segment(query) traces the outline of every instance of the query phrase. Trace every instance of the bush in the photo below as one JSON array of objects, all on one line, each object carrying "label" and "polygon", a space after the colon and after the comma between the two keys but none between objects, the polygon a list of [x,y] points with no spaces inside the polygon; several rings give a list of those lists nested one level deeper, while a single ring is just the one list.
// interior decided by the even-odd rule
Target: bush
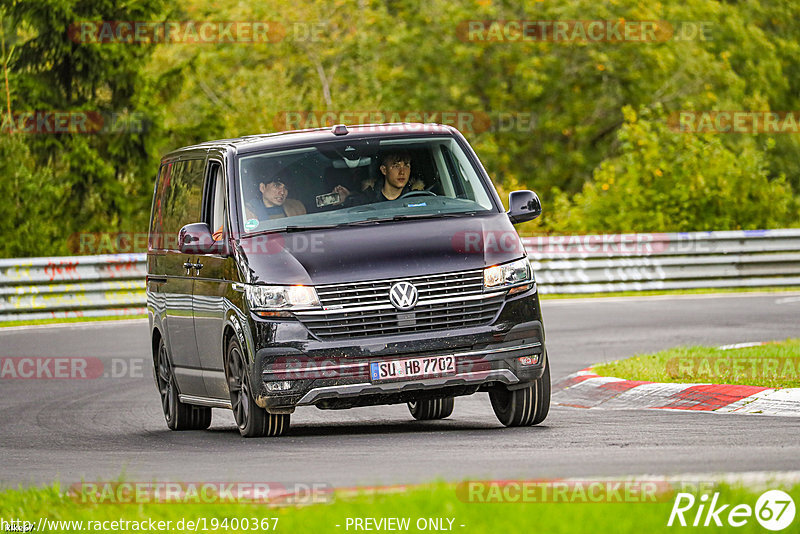
[{"label": "bush", "polygon": [[67,254],[66,241],[60,238],[63,232],[63,224],[60,220],[63,213],[62,207],[64,197],[68,192],[68,188],[55,182],[50,167],[37,168],[28,148],[21,135],[0,135],[0,160],[5,168],[0,181],[0,225],[5,231],[5,236],[0,242],[0,257],[47,256]]},{"label": "bush", "polygon": [[618,132],[619,155],[603,162],[593,173],[593,177],[571,201],[559,190],[553,192],[551,216],[547,221],[548,229],[556,233],[686,231],[752,229],[786,227],[798,223],[798,204],[783,176],[773,180],[768,179],[764,152],[753,144],[746,144],[738,154],[723,144],[719,135],[677,133],[669,130],[662,110],[643,110],[640,117],[630,106],[623,109],[625,122]]}]

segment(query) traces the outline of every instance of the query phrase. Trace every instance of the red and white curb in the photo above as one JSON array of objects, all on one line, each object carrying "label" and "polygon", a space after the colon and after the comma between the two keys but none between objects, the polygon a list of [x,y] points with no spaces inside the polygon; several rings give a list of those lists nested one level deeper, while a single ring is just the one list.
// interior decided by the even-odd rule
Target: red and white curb
[{"label": "red and white curb", "polygon": [[557,405],[584,408],[615,409],[661,409],[783,416],[800,416],[800,388],[775,389],[755,386],[735,385],[658,383],[626,380],[612,377],[597,376],[590,367],[554,383],[551,402]]}]

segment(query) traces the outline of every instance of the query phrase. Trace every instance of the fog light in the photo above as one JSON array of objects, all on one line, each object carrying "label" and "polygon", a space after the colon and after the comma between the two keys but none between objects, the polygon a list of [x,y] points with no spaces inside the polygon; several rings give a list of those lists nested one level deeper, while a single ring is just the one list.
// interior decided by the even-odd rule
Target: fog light
[{"label": "fog light", "polygon": [[292,381],[277,381],[275,382],[267,382],[266,385],[267,391],[271,392],[282,391],[286,391],[292,388]]},{"label": "fog light", "polygon": [[524,366],[533,365],[537,364],[539,360],[539,356],[537,355],[533,355],[535,356],[527,356],[519,357],[518,360],[519,363]]}]

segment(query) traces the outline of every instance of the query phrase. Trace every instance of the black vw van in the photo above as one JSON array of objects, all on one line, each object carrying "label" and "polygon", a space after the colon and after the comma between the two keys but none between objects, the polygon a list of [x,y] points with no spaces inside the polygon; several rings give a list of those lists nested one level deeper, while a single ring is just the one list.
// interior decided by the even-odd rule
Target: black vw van
[{"label": "black vw van", "polygon": [[243,436],[277,436],[285,433],[297,405],[334,409],[407,402],[412,417],[425,421],[451,415],[455,397],[487,391],[494,411],[503,426],[524,426],[542,423],[549,411],[550,375],[536,282],[514,224],[534,219],[542,212],[538,197],[532,191],[511,192],[507,213],[480,161],[462,135],[452,127],[432,124],[387,124],[335,127],[213,141],[175,150],[162,159],[153,198],[147,259],[147,295],[154,374],[168,427],[174,430],[205,429],[211,424],[211,408],[230,408]]}]

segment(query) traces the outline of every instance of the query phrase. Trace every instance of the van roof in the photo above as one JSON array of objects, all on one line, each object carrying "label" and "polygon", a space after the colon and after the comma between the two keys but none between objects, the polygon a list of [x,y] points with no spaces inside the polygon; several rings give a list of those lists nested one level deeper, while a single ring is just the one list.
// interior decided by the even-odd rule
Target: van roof
[{"label": "van roof", "polygon": [[376,124],[346,125],[347,133],[334,133],[335,126],[242,136],[242,137],[209,141],[176,149],[165,155],[164,159],[177,155],[184,151],[217,147],[233,147],[239,152],[245,152],[256,151],[277,146],[285,146],[337,140],[343,141],[351,137],[366,138],[405,135],[451,135],[458,132],[454,127],[435,123],[385,123]]}]

